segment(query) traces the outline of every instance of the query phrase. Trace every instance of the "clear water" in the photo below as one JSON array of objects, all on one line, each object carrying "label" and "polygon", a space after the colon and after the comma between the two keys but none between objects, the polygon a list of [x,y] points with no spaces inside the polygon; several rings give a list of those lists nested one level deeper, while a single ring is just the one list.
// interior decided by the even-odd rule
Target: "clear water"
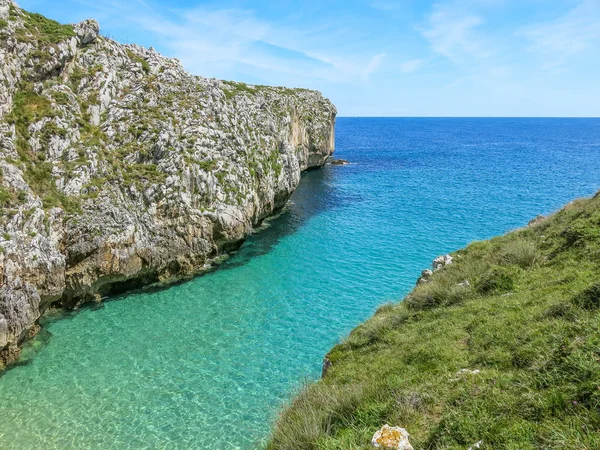
[{"label": "clear water", "polygon": [[418,274],[435,256],[522,225],[537,214],[551,212],[575,197],[593,194],[600,186],[600,120],[522,119],[341,119],[337,123],[337,156],[352,161],[352,165],[307,173],[287,210],[271,226],[252,237],[237,255],[216,272],[160,292],[135,294],[48,323],[43,333],[27,348],[23,363],[0,377],[0,447],[17,449],[86,448],[204,448],[217,449],[252,448],[263,440],[277,409],[304,380],[319,377],[322,356],[340,339],[384,302],[400,299],[412,287]]}]

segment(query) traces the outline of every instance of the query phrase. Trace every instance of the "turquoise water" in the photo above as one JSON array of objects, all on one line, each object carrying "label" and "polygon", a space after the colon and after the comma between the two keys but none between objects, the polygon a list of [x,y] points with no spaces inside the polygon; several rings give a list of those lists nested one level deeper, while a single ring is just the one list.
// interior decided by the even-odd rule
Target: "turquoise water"
[{"label": "turquoise water", "polygon": [[537,214],[550,212],[576,197],[593,194],[600,186],[600,120],[522,119],[343,119],[337,123],[337,156],[354,162],[350,166],[330,167],[306,174],[289,207],[266,229],[253,236],[238,253],[215,272],[159,292],[134,294],[49,322],[38,338],[27,348],[23,362],[0,377],[0,448],[21,449],[82,448],[203,448],[218,449],[251,448],[264,439],[277,409],[304,380],[318,378],[322,356],[341,338],[384,302],[398,300],[411,289],[419,273],[435,256],[522,225]]}]

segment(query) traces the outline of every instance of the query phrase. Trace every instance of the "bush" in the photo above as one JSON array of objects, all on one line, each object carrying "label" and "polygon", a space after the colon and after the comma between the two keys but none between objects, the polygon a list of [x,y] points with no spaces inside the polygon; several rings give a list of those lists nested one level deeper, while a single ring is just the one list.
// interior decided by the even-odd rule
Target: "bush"
[{"label": "bush", "polygon": [[514,289],[515,281],[518,274],[513,268],[500,266],[494,266],[489,269],[480,277],[475,286],[476,290],[480,293],[484,294],[499,293],[510,291]]},{"label": "bush", "polygon": [[530,268],[541,260],[541,255],[535,243],[524,239],[517,239],[508,243],[501,254],[500,261],[504,264],[513,264],[525,269]]},{"label": "bush", "polygon": [[587,288],[582,291],[576,295],[573,299],[573,303],[577,306],[583,309],[590,310],[597,309],[600,305],[600,282],[595,282]]},{"label": "bush", "polygon": [[460,285],[457,280],[447,279],[440,277],[417,287],[404,301],[409,309],[420,310],[429,309],[442,306],[449,306],[459,303],[468,297],[471,291],[470,286]]},{"label": "bush", "polygon": [[10,204],[12,199],[12,195],[10,193],[5,187],[1,186],[0,187],[0,207],[7,208]]}]

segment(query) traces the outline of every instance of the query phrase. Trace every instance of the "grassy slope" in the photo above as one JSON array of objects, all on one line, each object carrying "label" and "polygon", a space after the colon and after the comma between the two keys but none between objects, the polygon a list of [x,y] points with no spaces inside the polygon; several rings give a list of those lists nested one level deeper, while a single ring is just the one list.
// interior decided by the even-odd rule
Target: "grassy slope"
[{"label": "grassy slope", "polygon": [[[368,321],[353,331],[346,341],[334,348],[329,355],[333,365],[325,379],[306,388],[281,415],[274,429],[269,449],[341,449],[370,448],[370,437],[385,423],[407,427],[415,449],[465,448],[481,440],[487,449],[599,449],[600,442],[600,194],[592,199],[578,200],[551,217],[534,226],[483,242],[477,242],[454,254],[456,262],[434,274],[430,282],[416,288],[401,304],[384,306]],[[482,370],[478,374],[457,376],[457,371],[464,368]],[[457,286],[465,280],[469,280],[469,287]]]}]

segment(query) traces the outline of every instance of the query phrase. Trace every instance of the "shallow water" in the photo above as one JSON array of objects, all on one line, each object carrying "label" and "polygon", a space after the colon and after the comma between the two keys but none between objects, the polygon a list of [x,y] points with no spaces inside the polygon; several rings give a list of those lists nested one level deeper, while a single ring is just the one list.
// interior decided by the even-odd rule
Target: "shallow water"
[{"label": "shallow water", "polygon": [[361,119],[341,118],[337,124],[337,156],[354,164],[307,173],[287,210],[266,229],[251,237],[238,253],[215,272],[159,292],[134,294],[52,321],[24,352],[23,363],[0,376],[0,448],[28,449],[75,448],[253,448],[265,438],[277,408],[304,380],[319,377],[321,360],[330,347],[385,302],[398,300],[411,289],[419,273],[435,256],[522,225],[537,214],[551,212],[575,197],[593,194],[600,186],[600,119]]}]

